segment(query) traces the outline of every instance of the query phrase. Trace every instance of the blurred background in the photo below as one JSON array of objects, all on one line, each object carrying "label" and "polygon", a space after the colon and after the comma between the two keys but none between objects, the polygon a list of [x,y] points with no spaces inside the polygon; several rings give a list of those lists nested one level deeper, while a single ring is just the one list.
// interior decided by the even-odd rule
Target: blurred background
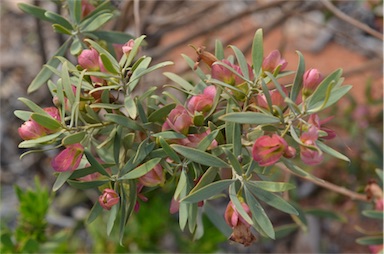
[{"label": "blurred background", "polygon": [[[313,174],[335,184],[363,193],[364,187],[370,179],[377,178],[375,168],[382,168],[383,156],[383,0],[319,1],[236,0],[230,1],[169,0],[155,1],[124,0],[111,2],[117,7],[118,18],[108,24],[108,28],[129,33],[135,36],[147,34],[147,44],[142,53],[150,56],[157,62],[172,60],[175,64],[166,70],[194,79],[181,53],[195,59],[195,51],[188,45],[205,46],[207,51],[213,52],[216,39],[221,40],[224,45],[235,45],[249,57],[254,33],[259,27],[264,29],[264,55],[277,48],[289,63],[287,69],[295,69],[298,63],[297,49],[303,53],[306,63],[306,69],[316,68],[325,75],[341,67],[346,84],[354,85],[349,94],[319,118],[334,116],[328,127],[335,129],[338,135],[329,145],[350,158],[351,164],[328,157],[322,165],[309,169]],[[326,218],[312,215],[307,217],[308,231],[296,230],[288,232],[275,242],[260,238],[257,243],[247,248],[231,243],[204,217],[205,233],[201,239],[192,242],[190,234],[180,232],[176,218],[168,214],[169,207],[162,198],[169,200],[172,194],[169,190],[162,190],[163,195],[149,197],[149,202],[141,204],[140,213],[134,215],[130,220],[124,241],[125,247],[119,246],[117,236],[108,238],[105,231],[106,220],[101,219],[89,225],[84,224],[84,220],[98,194],[92,191],[79,191],[66,186],[56,193],[50,193],[55,179],[50,164],[50,158],[56,153],[34,153],[18,159],[24,151],[17,146],[20,141],[17,130],[23,122],[14,116],[13,110],[26,108],[17,98],[26,96],[41,106],[52,106],[52,98],[46,86],[31,95],[26,93],[27,87],[44,64],[64,40],[63,36],[54,33],[51,26],[21,12],[17,6],[18,0],[0,0],[0,89],[1,111],[0,119],[1,159],[1,231],[11,231],[18,227],[19,204],[14,185],[20,186],[22,190],[29,189],[37,195],[45,193],[55,197],[47,212],[47,231],[56,237],[46,249],[56,253],[113,253],[117,252],[218,253],[367,253],[369,249],[356,243],[355,239],[363,235],[361,229],[379,231],[383,230],[378,223],[361,216],[361,210],[371,204],[357,202],[309,183],[301,183],[297,192],[298,202],[306,209],[318,208],[336,211],[340,216]],[[290,217],[268,207],[267,212],[275,226],[282,225],[290,221]],[[61,12],[61,1],[27,1],[22,2],[35,4],[52,11]],[[163,69],[144,82],[161,86],[168,81],[161,75]],[[43,189],[36,193],[35,175],[39,178]]]}]

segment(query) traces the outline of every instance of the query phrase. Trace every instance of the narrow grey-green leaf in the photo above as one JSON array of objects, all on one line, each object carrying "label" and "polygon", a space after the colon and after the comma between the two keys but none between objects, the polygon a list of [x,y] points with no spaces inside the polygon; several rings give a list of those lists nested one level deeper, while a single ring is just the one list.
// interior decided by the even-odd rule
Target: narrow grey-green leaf
[{"label": "narrow grey-green leaf", "polygon": [[84,138],[87,133],[84,131],[80,131],[82,132],[77,132],[69,135],[63,138],[62,140],[62,144],[65,146],[73,144],[80,143]]},{"label": "narrow grey-green leaf", "polygon": [[245,210],[240,201],[236,192],[235,182],[230,186],[229,191],[229,195],[230,199],[235,207],[235,209],[243,219],[251,225],[255,225],[254,224],[252,219]]},{"label": "narrow grey-green leaf", "polygon": [[128,179],[135,179],[140,177],[144,175],[155,167],[161,160],[161,158],[155,158],[146,162],[140,166],[132,170],[126,174],[119,178],[119,180]]},{"label": "narrow grey-green leaf", "polygon": [[275,232],[272,224],[264,209],[261,205],[246,188],[245,190],[245,196],[248,205],[252,214],[252,220],[254,220],[262,229],[265,234],[272,239],[275,239]]},{"label": "narrow grey-green leaf", "polygon": [[181,161],[179,157],[170,146],[165,140],[165,139],[160,136],[159,139],[160,144],[166,153],[171,159],[177,163],[181,163]]},{"label": "narrow grey-green leaf", "polygon": [[252,57],[252,61],[253,69],[256,75],[258,76],[260,73],[263,60],[263,33],[262,29],[258,29],[255,34],[253,40],[252,47],[252,51],[251,53]]},{"label": "narrow grey-green leaf", "polygon": [[61,126],[60,122],[49,116],[37,113],[33,113],[30,117],[40,125],[50,130],[56,130],[60,128]]},{"label": "narrow grey-green leaf", "polygon": [[294,102],[295,102],[300,91],[302,87],[303,76],[305,71],[305,63],[304,58],[301,52],[297,51],[296,52],[299,57],[299,61],[293,84],[290,95],[290,99]]},{"label": "narrow grey-green leaf", "polygon": [[383,220],[383,211],[375,210],[366,210],[362,211],[362,214],[367,217],[370,218]]},{"label": "narrow grey-green leaf", "polygon": [[163,75],[167,77],[179,85],[187,91],[192,91],[194,88],[190,83],[181,77],[176,74],[169,72],[164,72]]},{"label": "narrow grey-green leaf", "polygon": [[109,13],[101,13],[101,14],[85,20],[80,24],[81,31],[87,32],[96,30],[102,26],[106,23],[111,19],[113,18],[113,14]]},{"label": "narrow grey-green leaf", "polygon": [[350,163],[351,162],[349,158],[337,151],[326,145],[322,142],[320,141],[316,141],[316,145],[323,151],[339,159],[346,161]]},{"label": "narrow grey-green leaf", "polygon": [[86,181],[68,180],[67,179],[67,183],[71,186],[77,189],[84,190],[88,189],[92,189],[103,185],[111,181],[109,180],[105,180],[87,181]]},{"label": "narrow grey-green leaf", "polygon": [[261,181],[260,181],[248,181],[248,184],[250,184],[254,186],[270,192],[281,192],[293,189],[296,187],[294,184],[282,182]]},{"label": "narrow grey-green leaf", "polygon": [[244,124],[268,124],[279,123],[280,119],[271,115],[266,115],[262,113],[256,112],[232,112],[219,117],[220,120],[239,123]]},{"label": "narrow grey-green leaf", "polygon": [[[32,81],[27,90],[28,93],[31,93],[37,90],[51,77],[52,73],[50,69],[45,66],[44,66]],[[54,56],[63,56],[67,50],[72,38],[70,37],[53,55],[53,57],[45,64],[54,68],[57,68],[60,63],[60,61]]]},{"label": "narrow grey-green leaf", "polygon": [[232,183],[236,181],[237,180],[229,179],[225,179],[227,180],[222,180],[211,183],[189,194],[180,201],[183,202],[188,202],[193,203],[201,201],[209,198],[220,193],[229,187]]},{"label": "narrow grey-green leaf", "polygon": [[230,166],[225,162],[217,157],[208,153],[198,150],[194,148],[187,147],[180,145],[172,144],[171,147],[177,152],[182,155],[186,158],[192,161],[199,163],[203,165],[221,168],[226,168]]},{"label": "narrow grey-green leaf", "polygon": [[376,236],[371,236],[361,237],[357,239],[356,240],[357,243],[363,245],[379,245],[383,244],[383,237],[382,235],[378,235]]},{"label": "narrow grey-green leaf", "polygon": [[107,224],[107,235],[109,236],[112,230],[115,223],[115,221],[117,217],[119,209],[119,204],[116,204],[111,208]]},{"label": "narrow grey-green leaf", "polygon": [[110,177],[107,171],[105,169],[96,159],[88,149],[85,149],[84,152],[85,155],[90,164],[96,169],[96,171],[103,175]]},{"label": "narrow grey-green leaf", "polygon": [[56,191],[68,180],[72,173],[72,171],[65,171],[67,172],[63,172],[59,173],[56,179],[52,189],[54,192]]}]

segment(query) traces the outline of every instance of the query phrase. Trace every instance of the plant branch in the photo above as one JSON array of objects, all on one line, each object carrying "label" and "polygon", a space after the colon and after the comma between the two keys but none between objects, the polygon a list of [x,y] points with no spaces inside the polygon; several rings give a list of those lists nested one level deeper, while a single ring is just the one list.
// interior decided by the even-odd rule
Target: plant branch
[{"label": "plant branch", "polygon": [[317,185],[330,190],[349,197],[350,198],[354,200],[358,200],[368,202],[366,195],[354,192],[354,191],[349,190],[344,187],[333,184],[324,180],[322,181],[318,181],[315,179],[304,177],[291,171],[285,166],[281,164],[277,164],[281,169],[288,173],[293,174],[307,181],[309,181]]}]

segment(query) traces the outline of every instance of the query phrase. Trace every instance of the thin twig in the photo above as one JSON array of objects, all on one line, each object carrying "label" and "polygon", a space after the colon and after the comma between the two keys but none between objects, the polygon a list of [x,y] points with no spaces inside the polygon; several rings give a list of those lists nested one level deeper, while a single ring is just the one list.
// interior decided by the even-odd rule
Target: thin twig
[{"label": "thin twig", "polygon": [[381,40],[384,40],[383,35],[383,34],[375,30],[363,23],[349,16],[341,11],[336,7],[328,0],[320,0],[328,10],[330,10],[335,16],[344,21],[349,23],[367,33]]},{"label": "thin twig", "polygon": [[140,7],[139,0],[134,0],[133,5],[134,12],[135,28],[135,32],[137,37],[139,37],[141,33],[140,28],[141,28],[140,13]]},{"label": "thin twig", "polygon": [[366,195],[357,193],[340,186],[334,184],[326,181],[325,180],[321,181],[314,179],[306,177],[304,177],[289,170],[288,168],[281,164],[278,164],[279,167],[286,172],[293,174],[307,181],[309,181],[317,185],[330,190],[341,194],[349,197],[354,200],[358,200],[368,202],[367,196]]}]

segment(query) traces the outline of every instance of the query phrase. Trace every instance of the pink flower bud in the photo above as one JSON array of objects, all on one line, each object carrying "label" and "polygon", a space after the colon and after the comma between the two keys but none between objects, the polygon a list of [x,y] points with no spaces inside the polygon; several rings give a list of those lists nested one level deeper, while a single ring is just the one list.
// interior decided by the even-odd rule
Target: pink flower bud
[{"label": "pink flower bud", "polygon": [[266,57],[265,57],[262,63],[262,70],[265,71],[272,73],[274,73],[279,66],[280,66],[280,71],[284,70],[286,67],[288,63],[284,58],[282,58],[280,53],[278,50],[274,50]]},{"label": "pink flower bud", "polygon": [[383,191],[379,185],[374,180],[370,180],[368,184],[365,188],[365,192],[368,200],[373,200],[375,204],[375,209],[381,211],[383,211],[384,209],[384,195]]},{"label": "pink flower bud", "polygon": [[143,186],[152,187],[159,185],[163,185],[165,181],[165,173],[163,169],[160,164],[157,164],[153,169],[144,175],[139,178],[139,181]]},{"label": "pink flower bud", "polygon": [[44,111],[48,113],[51,117],[58,121],[61,121],[61,119],[59,111],[56,107],[46,107],[48,108],[44,108]]},{"label": "pink flower bud", "polygon": [[303,162],[308,165],[316,165],[320,163],[323,159],[323,153],[317,149],[316,143],[315,143],[318,138],[318,131],[316,127],[315,126],[311,126],[308,131],[304,132],[300,137],[300,140],[306,145],[311,146],[313,147],[309,147],[301,145],[300,148],[300,157]]},{"label": "pink flower bud", "polygon": [[[235,207],[231,200],[228,204],[224,215],[226,223],[232,228],[237,226],[238,224],[242,223],[248,226],[250,226],[238,212]],[[240,203],[249,216],[251,216],[251,214],[250,210],[248,206],[245,202]]]},{"label": "pink flower bud", "polygon": [[133,49],[134,45],[134,43],[135,43],[133,39],[130,39],[129,41],[125,43],[122,47],[122,50],[124,54],[129,54],[132,49]]},{"label": "pink flower bud", "polygon": [[184,107],[180,105],[177,105],[169,114],[169,115],[164,123],[162,127],[162,131],[171,130],[184,134],[187,134],[190,126],[192,125],[192,118]]},{"label": "pink flower bud", "polygon": [[188,110],[192,113],[196,112],[203,112],[203,113],[207,112],[212,108],[213,102],[216,92],[216,87],[212,85],[207,87],[203,90],[203,94],[200,94],[192,96],[187,105]]},{"label": "pink flower bud", "polygon": [[109,210],[115,205],[119,203],[119,197],[117,193],[114,190],[107,188],[105,190],[104,188],[103,194],[99,196],[99,200],[98,198],[99,203],[104,209]]},{"label": "pink flower bud", "polygon": [[78,57],[78,62],[80,66],[84,69],[86,69],[89,71],[96,71],[100,70],[99,61],[99,53],[93,48],[89,49],[84,49],[80,54]]},{"label": "pink flower bud", "polygon": [[[199,145],[199,143],[211,132],[208,128],[208,130],[202,133],[190,134],[187,135],[187,138],[181,139],[176,140],[175,142],[184,146],[195,148]],[[216,140],[213,140],[209,147],[207,149],[209,150],[214,148],[217,147],[218,143]]]},{"label": "pink flower bud", "polygon": [[83,146],[81,144],[77,143],[78,144],[73,144],[68,146],[56,156],[52,159],[51,164],[54,170],[58,172],[72,171],[78,168],[79,165],[83,154],[84,150]]},{"label": "pink flower bud", "polygon": [[323,131],[328,135],[320,138],[327,140],[328,140],[332,139],[336,137],[336,132],[333,130],[323,126],[324,124],[328,122],[333,118],[332,116],[322,120],[320,120],[318,115],[316,114],[311,114],[309,118],[308,123],[313,125],[314,126],[319,130]]},{"label": "pink flower bud", "polygon": [[306,71],[303,76],[303,83],[302,94],[304,97],[308,97],[309,96],[314,92],[317,87],[321,82],[323,79],[323,77],[321,73],[316,69],[310,69]]},{"label": "pink flower bud", "polygon": [[19,136],[24,140],[29,140],[34,139],[47,135],[47,130],[36,122],[32,120],[29,120],[24,123],[18,129]]},{"label": "pink flower bud", "polygon": [[287,149],[283,155],[286,158],[294,158],[296,154],[296,149],[294,147],[290,146],[289,145]]},{"label": "pink flower bud", "polygon": [[273,134],[272,137],[268,136],[262,136],[258,138],[255,142],[253,146],[252,154],[254,160],[258,162],[260,166],[270,166],[278,162],[281,157],[286,153],[288,146],[287,142],[281,137],[279,135]]}]

